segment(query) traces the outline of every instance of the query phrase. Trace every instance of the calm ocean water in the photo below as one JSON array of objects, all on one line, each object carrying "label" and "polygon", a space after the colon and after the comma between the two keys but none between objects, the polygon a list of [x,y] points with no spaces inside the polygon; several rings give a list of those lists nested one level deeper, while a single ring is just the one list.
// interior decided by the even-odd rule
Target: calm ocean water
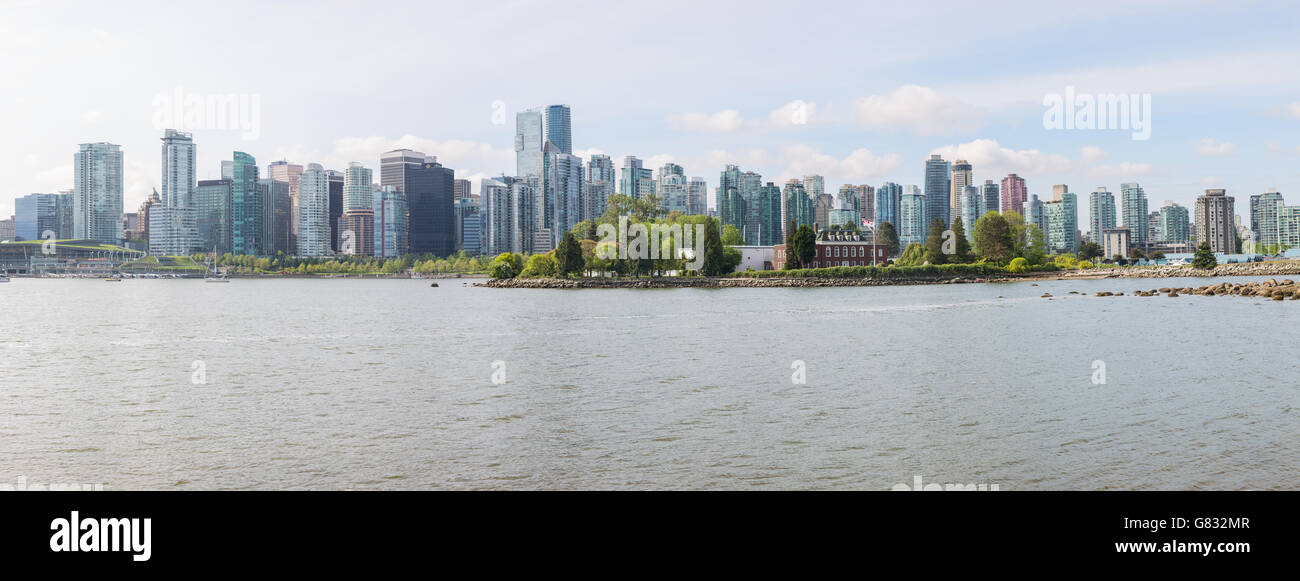
[{"label": "calm ocean water", "polygon": [[[1002,489],[1300,489],[1300,393],[1295,371],[1300,303],[1236,297],[1099,298],[1066,294],[1208,284],[1207,278],[824,289],[532,290],[474,288],[463,281],[377,280],[240,280],[218,285],[195,280],[16,280],[0,287],[0,483],[97,483],[113,489],[885,489],[921,476],[925,482],[997,484]],[[806,384],[791,382],[796,359],[806,367]],[[1104,365],[1105,384],[1095,385],[1096,361]]]}]

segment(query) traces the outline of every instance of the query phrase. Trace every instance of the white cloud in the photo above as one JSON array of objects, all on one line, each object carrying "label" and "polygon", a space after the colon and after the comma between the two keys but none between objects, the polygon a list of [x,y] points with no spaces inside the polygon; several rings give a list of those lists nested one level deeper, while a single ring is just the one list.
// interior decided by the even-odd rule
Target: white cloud
[{"label": "white cloud", "polygon": [[1150,175],[1153,171],[1153,165],[1146,163],[1123,162],[1112,165],[1099,165],[1086,169],[1086,175],[1090,178],[1101,180],[1119,180],[1135,178]]},{"label": "white cloud", "polygon": [[977,173],[988,172],[997,175],[1016,173],[1022,176],[1054,176],[1081,172],[1089,178],[1104,179],[1135,177],[1149,174],[1154,170],[1150,164],[1129,162],[1108,165],[1101,163],[1108,158],[1108,153],[1096,146],[1086,146],[1079,149],[1079,157],[1073,158],[1059,154],[1049,154],[1036,149],[1017,150],[1001,146],[997,141],[988,139],[977,139],[970,142],[938,148],[930,152],[939,154],[949,161],[960,159],[969,161]]},{"label": "white cloud", "polygon": [[768,124],[778,127],[791,126],[800,126],[812,124],[816,119],[817,107],[816,103],[795,100],[770,112],[768,116]]},{"label": "white cloud", "polygon": [[670,121],[676,126],[684,130],[714,133],[726,133],[739,130],[745,123],[739,112],[733,109],[729,109],[712,114],[700,113],[685,113],[671,116]]},{"label": "white cloud", "polygon": [[1300,101],[1296,101],[1298,102],[1293,102],[1288,105],[1285,110],[1285,115],[1291,118],[1296,119],[1300,119]]},{"label": "white cloud", "polygon": [[796,145],[781,148],[779,156],[783,169],[780,177],[788,179],[809,174],[818,174],[835,177],[842,181],[847,181],[855,183],[869,181],[883,176],[899,168],[902,162],[901,156],[897,154],[878,155],[867,149],[857,149],[845,157],[839,158],[822,152],[808,145]]},{"label": "white cloud", "polygon": [[1199,141],[1196,150],[1197,154],[1203,156],[1231,156],[1236,154],[1236,146],[1228,142],[1219,143],[1212,139],[1208,138]]},{"label": "white cloud", "polygon": [[975,130],[984,125],[985,112],[980,108],[947,95],[941,94],[930,88],[914,85],[905,85],[886,95],[873,95],[859,100],[857,104],[857,119],[863,126],[881,130],[910,129],[920,136],[947,135]]}]

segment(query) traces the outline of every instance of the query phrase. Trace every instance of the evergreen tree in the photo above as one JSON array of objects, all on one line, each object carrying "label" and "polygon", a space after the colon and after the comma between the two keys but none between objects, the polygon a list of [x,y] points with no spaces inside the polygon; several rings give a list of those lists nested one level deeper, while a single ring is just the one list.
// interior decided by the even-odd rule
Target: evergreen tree
[{"label": "evergreen tree", "polygon": [[883,222],[877,226],[876,233],[876,243],[887,246],[887,256],[891,257],[898,256],[900,249],[900,242],[895,228],[890,222]]},{"label": "evergreen tree", "polygon": [[566,232],[563,237],[555,252],[558,273],[560,277],[567,277],[574,273],[581,273],[584,266],[584,262],[581,245],[577,241],[572,232]]},{"label": "evergreen tree", "polygon": [[979,257],[998,264],[1003,264],[1015,257],[1015,243],[1010,225],[1006,219],[999,213],[991,211],[978,219],[975,225],[974,236],[974,242],[975,252]]},{"label": "evergreen tree", "polygon": [[710,220],[705,229],[704,252],[704,262],[701,269],[702,273],[707,276],[720,276],[726,273],[726,267],[723,246],[719,232],[721,222],[714,220]]},{"label": "evergreen tree", "polygon": [[947,256],[943,252],[943,244],[944,226],[937,217],[931,221],[929,229],[929,236],[927,240],[925,258],[928,263],[932,265],[939,265],[947,263]]},{"label": "evergreen tree", "polygon": [[953,221],[951,228],[953,235],[955,253],[949,257],[949,262],[954,264],[963,263],[970,263],[974,261],[974,256],[971,250],[971,246],[970,241],[967,237],[962,219],[959,215]]},{"label": "evergreen tree", "polygon": [[1202,242],[1198,247],[1193,260],[1192,265],[1195,269],[1210,270],[1217,266],[1217,260],[1208,242]]}]

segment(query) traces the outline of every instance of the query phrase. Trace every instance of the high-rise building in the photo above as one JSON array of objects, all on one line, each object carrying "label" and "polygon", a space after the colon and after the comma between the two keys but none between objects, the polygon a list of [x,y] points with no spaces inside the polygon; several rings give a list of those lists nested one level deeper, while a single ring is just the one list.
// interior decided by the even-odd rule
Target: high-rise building
[{"label": "high-rise building", "polygon": [[200,180],[195,190],[196,227],[199,238],[199,251],[223,254],[231,252],[230,205],[232,194],[232,179],[222,179],[220,180]]},{"label": "high-rise building", "polygon": [[1148,200],[1142,188],[1136,183],[1121,183],[1121,200],[1123,221],[1122,225],[1129,228],[1130,241],[1135,247],[1146,248],[1148,241],[1147,237],[1148,231]]},{"label": "high-rise building", "polygon": [[592,218],[588,209],[583,207],[584,175],[582,158],[563,152],[553,141],[546,144],[546,171],[544,187],[546,198],[542,207],[542,221],[539,226],[550,229],[552,237],[548,248],[542,250],[534,249],[534,253],[556,247],[565,233],[569,231],[581,221]]},{"label": "high-rise building", "polygon": [[[813,200],[806,193],[803,182],[799,180],[791,179],[786,182],[783,191],[783,223],[782,238],[789,235],[789,228],[791,221],[796,229],[801,226],[813,226],[815,221]],[[740,198],[737,193],[735,198]],[[743,202],[735,202],[740,203],[743,207]]]},{"label": "high-rise building", "polygon": [[57,239],[59,231],[58,211],[59,195],[55,194],[34,193],[15,199],[14,225],[15,229],[14,238],[18,240],[43,240],[52,238]]},{"label": "high-rise building", "polygon": [[320,164],[310,163],[300,176],[298,218],[298,255],[306,257],[319,257],[328,255],[331,247],[329,237],[331,233],[329,225],[329,187],[328,178],[324,169]]},{"label": "high-rise building", "polygon": [[1089,240],[1101,245],[1105,230],[1116,228],[1116,210],[1114,194],[1110,192],[1104,187],[1099,187],[1089,196]]},{"label": "high-rise building", "polygon": [[485,254],[492,256],[505,252],[515,252],[514,246],[516,227],[514,205],[511,201],[511,186],[507,178],[498,179],[483,178],[480,183],[480,195],[485,228],[481,235]]},{"label": "high-rise building", "polygon": [[763,183],[760,173],[750,171],[740,173],[738,193],[744,204],[744,211],[743,215],[744,225],[740,230],[746,245],[758,245],[761,237],[762,209],[761,192]]},{"label": "high-rise building", "polygon": [[858,221],[857,226],[861,227],[861,221],[875,222],[875,188],[869,185],[853,185],[847,184],[840,187],[837,199],[837,207],[856,211],[858,215]]},{"label": "high-rise building", "polygon": [[1045,233],[1048,246],[1052,252],[1061,253],[1073,253],[1079,251],[1078,235],[1077,202],[1075,194],[1068,192],[1068,188],[1064,185],[1056,185],[1054,189],[1054,200],[1043,204],[1043,210],[1046,215],[1048,228]]},{"label": "high-rise building", "polygon": [[[824,181],[824,177],[820,175],[813,174],[802,176],[805,191],[811,199],[816,200],[822,195],[826,193]],[[824,223],[822,227],[827,227]]]},{"label": "high-rise building", "polygon": [[1226,189],[1206,189],[1204,195],[1196,197],[1195,206],[1195,227],[1197,244],[1208,242],[1213,252],[1228,253],[1236,253],[1236,233],[1233,222],[1234,216],[1234,198],[1226,195]]},{"label": "high-rise building", "polygon": [[290,205],[287,219],[288,229],[278,230],[278,234],[282,239],[277,241],[277,245],[287,248],[286,254],[296,254],[298,249],[299,207],[299,187],[303,166],[299,164],[292,164],[281,159],[268,165],[268,178],[288,184]]},{"label": "high-rise building", "polygon": [[765,186],[761,186],[757,201],[760,211],[758,230],[758,246],[774,246],[783,243],[783,231],[782,220],[783,206],[781,189],[772,182],[768,182]]},{"label": "high-rise building", "polygon": [[74,183],[73,238],[94,240],[111,244],[118,244],[122,238],[123,188],[123,154],[119,145],[103,142],[82,144],[74,157]]},{"label": "high-rise building", "polygon": [[878,228],[881,223],[887,222],[895,227],[895,231],[899,233],[900,219],[899,210],[904,188],[893,182],[885,182],[875,191],[875,213],[874,220]]},{"label": "high-rise building", "polygon": [[[984,213],[991,211],[1000,212],[1000,189],[998,184],[992,180],[985,180],[983,184],[980,188],[980,192],[983,198],[983,209]],[[973,224],[969,227],[974,228]]]},{"label": "high-rise building", "polygon": [[974,241],[974,228],[976,221],[985,213],[984,198],[979,187],[972,185],[968,185],[963,188],[964,191],[957,197],[960,204],[960,214],[963,224],[963,229],[968,241]]},{"label": "high-rise building", "polygon": [[642,161],[634,156],[626,156],[620,172],[619,193],[625,195],[640,199],[646,196],[656,194],[652,170],[642,167]]},{"label": "high-rise building", "polygon": [[292,229],[291,223],[292,203],[287,182],[266,178],[258,180],[259,194],[262,200],[264,208],[263,217],[265,226],[263,240],[268,255],[274,255],[280,253],[287,255],[294,255],[297,249],[288,245]]},{"label": "high-rise building", "polygon": [[457,250],[473,255],[481,254],[480,242],[481,234],[480,230],[481,226],[480,206],[477,200],[471,197],[465,197],[456,200],[455,208],[457,231]]},{"label": "high-rise building", "polygon": [[[743,232],[745,221],[747,215],[744,201],[740,193],[740,177],[741,173],[737,165],[727,164],[720,174],[719,183],[716,193],[716,202],[718,213],[722,226],[730,225]],[[783,212],[784,219],[788,222],[789,218],[787,212]],[[799,189],[802,193],[803,189],[802,183]]]},{"label": "high-rise building", "polygon": [[325,170],[329,191],[329,214],[331,250],[336,253],[340,250],[338,246],[340,232],[339,221],[345,210],[344,197],[344,189],[346,178],[344,173],[336,170]]},{"label": "high-rise building", "polygon": [[256,160],[247,153],[237,151],[233,153],[232,168],[230,214],[230,242],[231,252],[235,254],[256,255],[270,254],[268,241],[263,240],[266,230],[264,213],[266,209],[258,183],[260,178]]},{"label": "high-rise building", "polygon": [[1158,210],[1149,213],[1146,228],[1146,238],[1148,246],[1159,241],[1160,239],[1160,213]]},{"label": "high-rise building", "polygon": [[707,207],[708,189],[706,180],[702,177],[691,177],[688,183],[688,194],[686,215],[703,215],[707,213]]},{"label": "high-rise building", "polygon": [[1251,229],[1254,234],[1256,243],[1263,245],[1274,245],[1280,243],[1280,235],[1278,217],[1278,212],[1284,205],[1283,196],[1275,189],[1270,189],[1267,193],[1250,195],[1250,217]]},{"label": "high-rise building", "polygon": [[511,192],[510,196],[511,208],[508,210],[512,213],[515,226],[512,235],[512,248],[518,248],[510,251],[528,254],[534,252],[534,248],[538,240],[543,234],[549,240],[549,232],[538,233],[537,209],[535,201],[542,189],[541,181],[538,176],[526,176],[513,179],[510,183]]},{"label": "high-rise building", "polygon": [[372,210],[374,191],[372,170],[363,166],[360,162],[350,162],[344,173],[344,181],[342,193],[343,212],[350,210]]},{"label": "high-rise building", "polygon": [[690,187],[682,167],[674,163],[666,163],[658,171],[655,188],[661,200],[661,207],[669,212],[680,212],[684,214],[689,214],[689,203]]},{"label": "high-rise building", "polygon": [[[813,199],[814,224],[818,230],[827,229],[830,227],[830,212],[834,207],[834,196],[824,193]],[[747,245],[750,242],[746,240]]]},{"label": "high-rise building", "polygon": [[1168,244],[1187,244],[1190,240],[1190,234],[1189,213],[1187,208],[1167,200],[1160,209],[1160,242]]},{"label": "high-rise building", "polygon": [[374,256],[387,259],[396,258],[408,252],[408,209],[405,195],[394,186],[389,185],[380,187],[373,191],[374,240],[373,247]]},{"label": "high-rise building", "polygon": [[[899,197],[897,230],[901,249],[912,243],[925,243],[928,235],[928,222],[930,214],[927,208],[930,196],[920,192],[918,188],[913,187]],[[947,195],[940,197],[940,203],[947,205]]]},{"label": "high-rise building", "polygon": [[[138,218],[137,224],[139,229],[133,237],[138,240],[148,241],[149,231],[149,216],[151,207],[161,203],[161,198],[157,190],[153,189],[151,195],[140,203],[137,214]],[[60,228],[60,238],[71,237],[71,210],[72,206],[71,195],[60,194],[60,214],[59,218]],[[64,228],[65,222],[68,226],[66,230]]]},{"label": "high-rise building", "polygon": [[1043,204],[1036,195],[1031,194],[1024,204],[1022,213],[1026,226],[1035,225],[1039,228],[1045,239],[1048,232],[1048,224],[1047,215]]},{"label": "high-rise building", "polygon": [[950,164],[939,155],[934,154],[926,161],[925,168],[924,194],[926,199],[925,208],[927,213],[926,218],[926,236],[931,221],[936,219],[946,227],[950,225],[951,189]]},{"label": "high-rise building", "polygon": [[[973,173],[971,164],[965,160],[958,159],[951,165],[951,171],[949,205],[952,209],[952,213],[957,213],[959,208],[964,208],[961,197],[966,194],[965,187],[973,185]],[[983,202],[974,204],[977,206]],[[969,222],[965,226],[970,227]]]},{"label": "high-rise building", "polygon": [[376,218],[373,210],[367,208],[347,209],[339,219],[338,226],[337,252],[344,255],[373,256],[375,252],[375,246],[378,236],[375,230]]},{"label": "high-rise building", "polygon": [[454,202],[454,171],[439,164],[434,157],[407,149],[389,151],[381,155],[381,185],[392,185],[406,195],[409,215],[409,252],[418,254],[431,253],[437,256],[447,256],[455,252]]},{"label": "high-rise building", "polygon": [[1001,183],[1001,212],[1015,212],[1020,213],[1024,211],[1025,204],[1028,195],[1024,179],[1013,173],[1004,177]]},{"label": "high-rise building", "polygon": [[465,198],[477,197],[472,194],[472,188],[470,180],[464,179],[457,179],[453,181],[454,197],[457,200]]},{"label": "high-rise building", "polygon": [[612,161],[608,155],[598,154],[592,154],[588,163],[586,180],[588,201],[587,205],[594,216],[603,215],[607,208],[608,198],[615,193],[615,184],[617,180]]},{"label": "high-rise building", "polygon": [[545,142],[543,126],[543,112],[539,109],[530,109],[516,113],[516,130],[514,148],[516,152],[516,175],[521,177],[526,176],[536,176],[540,178],[543,173],[543,147]]}]

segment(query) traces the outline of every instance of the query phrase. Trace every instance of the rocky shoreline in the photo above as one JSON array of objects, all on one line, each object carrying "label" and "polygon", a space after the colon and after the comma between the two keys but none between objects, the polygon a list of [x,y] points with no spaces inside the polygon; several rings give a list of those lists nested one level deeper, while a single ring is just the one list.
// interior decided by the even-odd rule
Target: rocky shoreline
[{"label": "rocky shoreline", "polygon": [[[1198,287],[1165,287],[1154,289],[1133,291],[1130,296],[1151,297],[1163,294],[1169,297],[1178,297],[1184,295],[1258,297],[1277,301],[1286,300],[1300,300],[1300,285],[1290,279],[1281,280],[1271,279],[1263,282],[1231,283],[1225,282],[1213,285],[1205,285]],[[1097,297],[1112,297],[1125,296],[1125,292],[1115,292],[1101,291],[1093,294]],[[1041,298],[1054,298],[1050,293],[1044,293]],[[1070,295],[1083,295],[1076,291],[1070,291]]]},{"label": "rocky shoreline", "polygon": [[1222,264],[1210,270],[1195,269],[1190,266],[1159,266],[1103,269],[1087,271],[1074,271],[1061,273],[1061,278],[1168,278],[1201,277],[1252,276],[1271,276],[1300,275],[1300,260],[1250,263]]},{"label": "rocky shoreline", "polygon": [[[1300,260],[1220,265],[1211,270],[1195,269],[1189,266],[1158,266],[1027,273],[1016,274],[1006,273],[978,277],[970,276],[917,276],[904,278],[796,277],[685,277],[637,278],[587,278],[565,279],[551,278],[517,279],[493,279],[474,285],[495,288],[561,289],[606,288],[795,288],[889,286],[1061,280],[1139,278],[1166,278],[1300,275]],[[1188,288],[1183,294],[1197,294],[1194,289]]]}]

